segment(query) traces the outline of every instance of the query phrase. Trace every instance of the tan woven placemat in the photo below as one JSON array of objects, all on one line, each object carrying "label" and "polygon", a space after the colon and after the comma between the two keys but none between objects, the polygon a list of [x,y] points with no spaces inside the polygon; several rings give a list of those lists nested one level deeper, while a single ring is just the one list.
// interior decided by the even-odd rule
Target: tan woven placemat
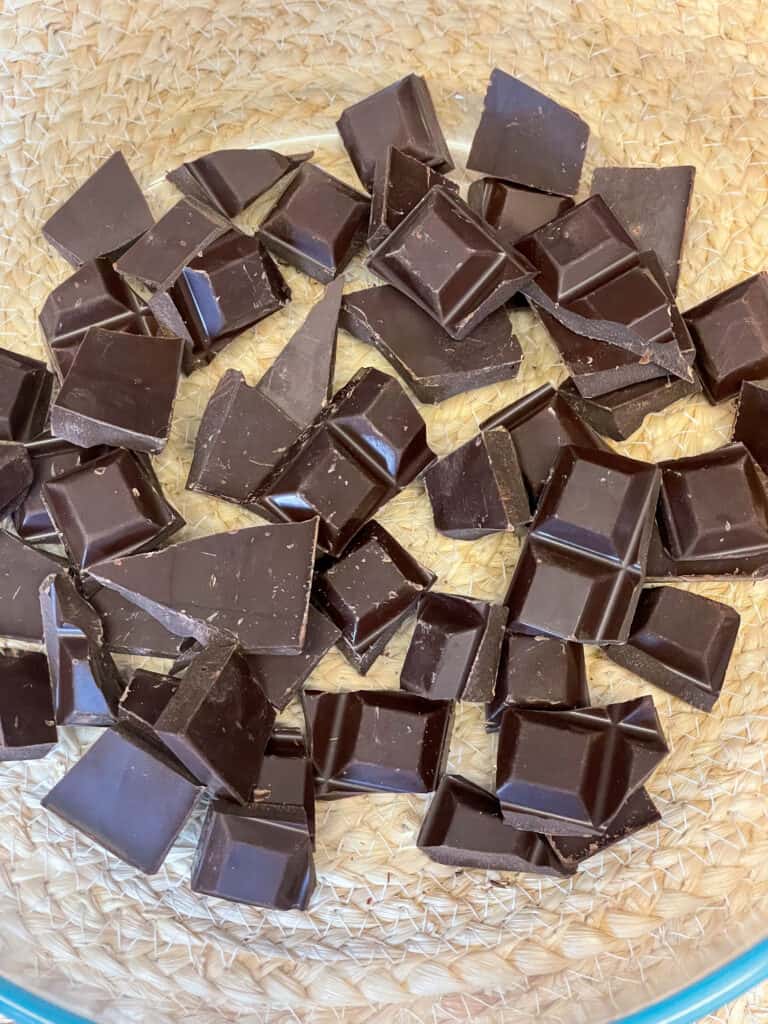
[{"label": "tan woven placemat", "polygon": [[[311,914],[270,914],[192,897],[186,886],[200,816],[189,826],[160,874],[148,880],[116,862],[39,809],[39,798],[77,754],[85,737],[66,736],[59,752],[42,763],[4,767],[0,787],[0,973],[19,977],[103,1020],[169,1022],[376,1021],[599,1021],[642,1002],[643,992],[681,983],[713,959],[768,931],[767,690],[768,584],[701,583],[694,589],[736,605],[744,622],[724,695],[711,717],[655,693],[674,752],[649,786],[664,813],[664,823],[598,858],[570,883],[496,873],[457,873],[429,862],[413,846],[424,800],[383,796],[322,805],[319,817],[319,889]],[[412,69],[427,74],[450,140],[467,139],[489,70],[497,63],[578,110],[593,126],[589,163],[693,163],[699,168],[680,289],[682,307],[765,266],[768,241],[768,15],[758,0],[731,5],[654,0],[435,2],[154,2],[11,2],[0,25],[0,334],[4,345],[41,355],[35,317],[48,291],[68,270],[38,238],[42,218],[113,148],[121,147],[145,187],[177,163],[215,147],[323,134],[317,160],[352,183],[353,173],[335,140],[333,121],[344,105]],[[187,537],[254,521],[236,508],[182,490],[199,416],[216,381],[232,365],[256,380],[320,293],[318,285],[289,270],[295,301],[183,384],[171,446],[157,462],[163,482],[188,521]],[[415,485],[385,508],[380,519],[453,590],[499,599],[517,555],[517,542],[502,536],[462,545],[434,533],[423,488]],[[523,314],[516,324],[526,355],[520,380],[423,408],[433,446],[442,454],[470,435],[488,412],[546,380],[565,376],[544,332]],[[646,460],[702,451],[728,439],[734,410],[691,399],[648,423],[622,450]],[[494,758],[477,709],[463,708],[458,716],[450,767],[488,783]],[[591,689],[598,703],[646,692],[643,684],[593,653],[589,662]],[[367,678],[371,685],[394,686],[408,636],[405,628]],[[337,382],[365,363],[387,367],[370,349],[342,336]],[[315,675],[320,684],[355,687],[360,680],[334,651]],[[170,204],[172,190],[161,184],[150,193],[157,211]],[[758,915],[748,935],[738,926],[752,911]],[[365,279],[358,264],[349,282]]]}]

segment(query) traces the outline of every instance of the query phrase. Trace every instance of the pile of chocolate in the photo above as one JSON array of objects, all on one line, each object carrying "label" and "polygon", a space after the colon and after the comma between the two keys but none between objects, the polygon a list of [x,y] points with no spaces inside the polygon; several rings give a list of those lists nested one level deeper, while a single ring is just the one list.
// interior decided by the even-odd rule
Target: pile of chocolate
[{"label": "pile of chocolate", "polygon": [[[454,167],[425,82],[413,74],[343,111],[337,127],[366,193],[354,190],[300,155],[260,150],[218,150],[168,174],[184,196],[156,223],[123,157],[115,153],[45,223],[43,234],[77,269],[49,295],[40,316],[52,367],[3,349],[0,358],[0,506],[10,522],[0,534],[0,637],[45,644],[45,652],[0,655],[0,758],[41,758],[57,743],[57,726],[99,726],[105,731],[44,799],[42,804],[121,859],[145,872],[157,872],[204,789],[212,795],[191,880],[194,891],[269,908],[306,908],[314,887],[315,801],[377,792],[434,793],[417,844],[436,861],[458,866],[569,875],[581,861],[660,817],[644,785],[668,750],[651,696],[600,707],[590,703],[582,644],[598,645],[615,662],[705,712],[719,697],[740,621],[728,606],[654,581],[708,577],[749,579],[768,574],[768,434],[768,277],[759,274],[681,315],[674,300],[693,168],[600,168],[588,199],[575,205],[589,131],[578,116],[498,69],[492,75],[467,167],[480,173],[465,202],[446,174]],[[151,463],[168,439],[179,377],[211,362],[234,338],[290,301],[276,258],[328,285],[325,294],[258,384],[225,372],[202,417],[187,487],[250,510],[268,524],[169,544],[184,522],[164,495]],[[536,310],[572,374],[562,388],[542,387],[489,417],[472,439],[438,462],[428,444],[424,420],[399,378],[367,366],[332,394],[338,326],[382,352],[419,401],[429,403],[517,375],[522,355],[509,318],[520,305]],[[498,531],[519,531],[523,549],[502,605],[434,590],[436,577],[375,520],[383,504],[419,479],[426,486],[438,531],[464,542]],[[699,389],[715,404],[741,395],[733,442],[713,452],[654,465],[618,455],[603,438],[626,439],[648,415]],[[303,686],[333,644],[362,677],[411,615],[417,620],[397,691],[327,692]],[[445,771],[456,701],[483,702],[498,745],[495,793]],[[283,191],[253,237],[231,219],[283,179]],[[342,270],[367,241],[367,266],[384,284],[344,295]],[[167,673],[137,670],[123,680],[114,656],[126,654],[170,659]],[[306,732],[275,726],[277,714],[300,696]]]}]

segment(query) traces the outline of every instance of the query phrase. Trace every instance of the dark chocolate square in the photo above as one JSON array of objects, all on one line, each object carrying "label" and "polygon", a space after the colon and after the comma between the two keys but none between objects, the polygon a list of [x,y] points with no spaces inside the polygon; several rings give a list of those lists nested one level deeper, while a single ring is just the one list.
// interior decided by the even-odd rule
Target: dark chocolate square
[{"label": "dark chocolate square", "polygon": [[383,159],[378,162],[373,185],[368,237],[368,245],[372,249],[379,245],[429,191],[434,186],[438,185],[458,195],[459,186],[424,163],[391,146]]},{"label": "dark chocolate square", "polygon": [[470,183],[468,194],[468,202],[472,209],[496,230],[504,244],[514,245],[518,240],[571,209],[574,204],[573,199],[546,193],[520,185],[514,185],[496,178],[486,177]]},{"label": "dark chocolate square", "polygon": [[0,348],[0,440],[26,442],[31,440],[43,431],[48,414],[54,378],[43,362],[9,350]]},{"label": "dark chocolate square", "polygon": [[58,738],[55,722],[47,659],[43,653],[4,653],[0,654],[0,761],[26,760],[43,758],[56,746]]}]

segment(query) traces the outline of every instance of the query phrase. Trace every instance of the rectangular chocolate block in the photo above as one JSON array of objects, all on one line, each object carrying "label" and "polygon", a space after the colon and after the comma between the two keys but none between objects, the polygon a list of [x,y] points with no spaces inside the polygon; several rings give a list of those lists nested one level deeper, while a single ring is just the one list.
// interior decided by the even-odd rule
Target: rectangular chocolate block
[{"label": "rectangular chocolate block", "polygon": [[459,186],[419,160],[408,155],[391,145],[384,156],[377,164],[373,183],[371,208],[368,235],[368,246],[374,250],[433,187],[439,185],[458,195]]},{"label": "rectangular chocolate block", "polygon": [[38,436],[43,430],[48,416],[54,378],[43,362],[0,347],[0,440],[7,441],[27,442]]},{"label": "rectangular chocolate block", "polygon": [[38,642],[43,641],[43,628],[40,609],[39,590],[42,583],[51,574],[66,571],[66,565],[62,560],[27,545],[6,531],[0,529],[0,637],[15,640]]},{"label": "rectangular chocolate block", "polygon": [[47,660],[44,654],[34,653],[12,653],[0,652],[0,761],[12,761],[38,759],[45,757],[57,744],[58,738],[55,722]]},{"label": "rectangular chocolate block", "polygon": [[560,386],[559,391],[587,423],[602,435],[619,441],[628,439],[642,426],[648,415],[660,412],[681,399],[697,393],[700,389],[698,384],[690,383],[677,378],[663,377],[626,386],[594,398],[586,398],[579,394],[571,377]]},{"label": "rectangular chocolate block", "polygon": [[495,230],[505,245],[513,245],[521,238],[571,209],[575,203],[572,199],[539,191],[522,185],[514,185],[497,178],[485,177],[470,183],[467,201],[472,209]]}]

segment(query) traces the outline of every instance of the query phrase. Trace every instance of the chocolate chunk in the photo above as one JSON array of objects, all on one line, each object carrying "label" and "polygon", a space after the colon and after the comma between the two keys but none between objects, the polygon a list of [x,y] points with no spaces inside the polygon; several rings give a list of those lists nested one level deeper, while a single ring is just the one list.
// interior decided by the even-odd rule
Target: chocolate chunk
[{"label": "chocolate chunk", "polygon": [[45,643],[52,689],[56,724],[71,726],[112,726],[117,720],[117,707],[123,688],[117,668],[103,645],[103,630],[98,614],[78,591],[70,576],[64,574],[48,576],[40,588],[40,599]]},{"label": "chocolate chunk", "polygon": [[266,792],[266,799],[271,804],[287,805],[301,808],[305,811],[309,833],[314,843],[315,829],[315,800],[313,767],[302,732],[297,729],[277,726],[273,732],[267,744],[256,781],[257,790]]},{"label": "chocolate chunk", "polygon": [[492,229],[474,213],[462,199],[442,187],[434,187],[387,237],[369,258],[367,264],[374,273],[424,309],[453,339],[465,339],[493,312],[500,307],[533,278],[535,272],[526,259],[504,248]]},{"label": "chocolate chunk", "polygon": [[157,325],[144,303],[119,276],[107,260],[96,260],[85,264],[50,293],[39,316],[50,362],[61,381],[67,374],[86,332],[93,326],[133,334],[157,334]]},{"label": "chocolate chunk", "polygon": [[312,843],[303,809],[260,802],[248,807],[242,807],[218,800],[210,806],[204,823],[192,872],[191,888],[195,892],[239,903],[280,910],[306,909],[316,884],[312,853]]},{"label": "chocolate chunk", "polygon": [[250,801],[263,755],[275,718],[275,711],[233,642],[213,642],[191,660],[181,685],[161,712],[154,725],[157,735],[194,776],[217,796],[226,796],[244,804]]},{"label": "chocolate chunk", "polygon": [[401,691],[370,691],[327,692],[311,689],[304,691],[303,698],[315,776],[316,796],[331,799],[371,792],[424,793],[436,790],[447,761],[454,706],[450,700],[433,700]]},{"label": "chocolate chunk", "polygon": [[30,760],[43,758],[56,746],[58,739],[54,718],[51,688],[46,657],[38,653],[12,653],[0,652],[0,761]]},{"label": "chocolate chunk", "polygon": [[454,166],[438,121],[433,102],[424,78],[415,74],[410,74],[345,109],[337,122],[337,128],[360,180],[368,191],[372,191],[377,164],[385,160],[389,147],[396,147],[404,153],[439,171],[450,171]]},{"label": "chocolate chunk", "polygon": [[189,638],[176,636],[165,629],[154,617],[115,591],[94,584],[89,580],[88,599],[100,616],[103,627],[105,648],[113,653],[173,659],[177,657],[190,642]]},{"label": "chocolate chunk", "polygon": [[459,186],[424,163],[391,146],[377,164],[373,184],[368,237],[368,244],[371,249],[376,248],[431,189],[436,184],[458,195]]},{"label": "chocolate chunk", "polygon": [[362,529],[352,544],[341,557],[317,572],[314,589],[315,600],[342,632],[337,646],[344,656],[361,675],[365,675],[408,615],[413,612],[420,596],[433,585],[436,575],[421,565],[375,520]]},{"label": "chocolate chunk", "polygon": [[505,245],[514,245],[518,240],[571,209],[575,203],[572,199],[550,194],[520,185],[513,185],[497,178],[485,177],[471,183],[468,192],[468,202],[471,208],[496,231]]},{"label": "chocolate chunk", "polygon": [[523,352],[513,332],[505,309],[498,309],[488,317],[462,342],[455,341],[422,309],[395,289],[385,285],[347,294],[343,300],[339,324],[358,339],[373,346],[388,360],[422,403],[440,402],[454,395],[517,377]]},{"label": "chocolate chunk", "polygon": [[498,799],[495,795],[459,775],[444,775],[422,824],[416,843],[433,861],[454,867],[502,870],[557,876],[564,876],[571,873],[554,854],[548,838],[535,832],[514,829],[504,824]]},{"label": "chocolate chunk", "polygon": [[185,197],[177,203],[117,260],[114,268],[122,275],[134,278],[153,290],[164,291],[169,288],[188,264],[215,241],[230,230],[232,226],[227,218],[222,217],[208,206]]},{"label": "chocolate chunk", "polygon": [[710,711],[718,699],[739,630],[740,617],[734,609],[722,603],[679,589],[664,586],[643,589],[626,645],[607,647],[605,652],[611,660],[699,709]]},{"label": "chocolate chunk", "polygon": [[668,751],[652,698],[645,696],[633,700],[604,706],[561,711],[543,711],[509,708],[502,714],[499,736],[496,788],[505,822],[517,828],[531,828],[553,835],[594,835],[610,821],[632,793],[644,783]]},{"label": "chocolate chunk", "polygon": [[655,466],[606,451],[569,447],[560,452],[549,483],[539,501],[537,510],[519,559],[505,601],[510,610],[509,624],[515,632],[547,634],[582,643],[625,643],[643,582],[661,475]]},{"label": "chocolate chunk", "polygon": [[343,270],[365,241],[371,200],[312,163],[305,163],[260,226],[259,237],[277,258],[323,283],[329,283]]},{"label": "chocolate chunk", "polygon": [[41,801],[42,806],[56,814],[115,856],[145,873],[152,874],[158,871],[185,824],[202,789],[173,759],[146,744],[141,738],[122,729],[108,729]]},{"label": "chocolate chunk", "polygon": [[304,523],[248,528],[189,540],[149,554],[133,555],[91,567],[88,574],[99,583],[113,589],[153,615],[169,631],[198,639],[203,645],[221,638],[222,633],[235,635],[246,652],[301,654],[306,634],[307,609],[313,569],[317,523],[313,520]]},{"label": "chocolate chunk", "polygon": [[486,727],[488,731],[497,731],[503,712],[510,706],[543,710],[563,710],[589,706],[590,702],[583,647],[578,644],[540,635],[523,635],[507,630],[502,644],[500,661],[493,698],[486,707]]},{"label": "chocolate chunk", "polygon": [[467,168],[512,182],[561,195],[574,195],[578,189],[590,128],[578,115],[496,67],[491,74],[481,119],[475,134],[467,161]]},{"label": "chocolate chunk", "polygon": [[400,677],[400,689],[427,697],[476,702],[489,701],[493,693],[508,610],[502,606],[458,595],[429,592],[422,595],[418,605],[416,626],[405,659]]},{"label": "chocolate chunk", "polygon": [[534,509],[563,446],[570,445],[607,450],[606,444],[590,426],[582,420],[569,403],[550,385],[546,384],[500,410],[480,424],[481,431],[489,431],[497,427],[504,427],[512,437],[523,477]]},{"label": "chocolate chunk", "polygon": [[183,342],[178,338],[154,338],[92,328],[87,333],[51,409],[51,428],[54,435],[82,447],[107,444],[139,451],[158,452],[164,447],[168,437],[180,371]]},{"label": "chocolate chunk", "polygon": [[613,818],[606,824],[598,835],[580,836],[554,835],[546,838],[565,869],[575,870],[577,865],[609,847],[661,820],[661,815],[646,790],[642,787],[630,795]]},{"label": "chocolate chunk", "polygon": [[489,534],[511,530],[530,520],[529,500],[514,443],[509,432],[504,427],[497,427],[480,433],[431,467],[425,475],[425,483],[433,514],[436,529],[448,536],[463,540],[472,540]]},{"label": "chocolate chunk", "polygon": [[43,362],[9,350],[0,348],[0,440],[26,442],[38,436],[42,431],[48,416],[54,377]]},{"label": "chocolate chunk", "polygon": [[121,152],[114,152],[47,221],[42,228],[43,235],[72,266],[78,266],[99,257],[111,257],[122,252],[153,225],[154,221],[148,205]]},{"label": "chocolate chunk", "polygon": [[118,716],[121,725],[128,730],[138,734],[149,744],[168,749],[155,730],[156,723],[181,684],[180,680],[174,676],[138,669],[133,674],[120,699],[118,707]]},{"label": "chocolate chunk", "polygon": [[14,512],[24,501],[34,478],[32,464],[27,450],[23,444],[0,442],[0,516],[8,515]]},{"label": "chocolate chunk", "polygon": [[39,642],[43,640],[43,629],[40,611],[39,588],[43,581],[51,574],[65,571],[65,565],[63,561],[24,543],[4,530],[0,530],[0,637],[17,640]]},{"label": "chocolate chunk", "polygon": [[672,291],[676,293],[680,264],[680,260],[695,172],[694,166],[672,166],[668,167],[604,167],[596,169],[592,177],[591,192],[600,194],[612,212],[622,224],[641,250],[652,250],[657,254]]},{"label": "chocolate chunk", "polygon": [[132,452],[116,449],[50,480],[42,485],[43,501],[72,563],[80,569],[116,557],[156,548],[184,525],[184,520],[167,501],[149,463]]},{"label": "chocolate chunk", "polygon": [[166,174],[166,178],[187,196],[211,206],[224,216],[233,217],[240,213],[285,176],[312,156],[312,152],[287,156],[268,149],[226,149],[215,151],[190,162],[186,162]]},{"label": "chocolate chunk", "polygon": [[762,272],[714,296],[685,312],[684,318],[690,330],[697,351],[697,366],[706,395],[712,403],[722,402],[737,395],[742,381],[760,379],[768,376],[768,273]]},{"label": "chocolate chunk", "polygon": [[571,377],[560,386],[559,391],[585,421],[602,435],[619,441],[627,439],[641,427],[648,415],[662,411],[682,398],[695,394],[700,390],[697,384],[687,382],[677,378],[663,377],[623,387],[594,398],[586,398],[579,394]]},{"label": "chocolate chunk", "polygon": [[768,381],[742,381],[732,441],[742,442],[763,471],[768,473],[768,434],[765,430],[768,413]]}]

